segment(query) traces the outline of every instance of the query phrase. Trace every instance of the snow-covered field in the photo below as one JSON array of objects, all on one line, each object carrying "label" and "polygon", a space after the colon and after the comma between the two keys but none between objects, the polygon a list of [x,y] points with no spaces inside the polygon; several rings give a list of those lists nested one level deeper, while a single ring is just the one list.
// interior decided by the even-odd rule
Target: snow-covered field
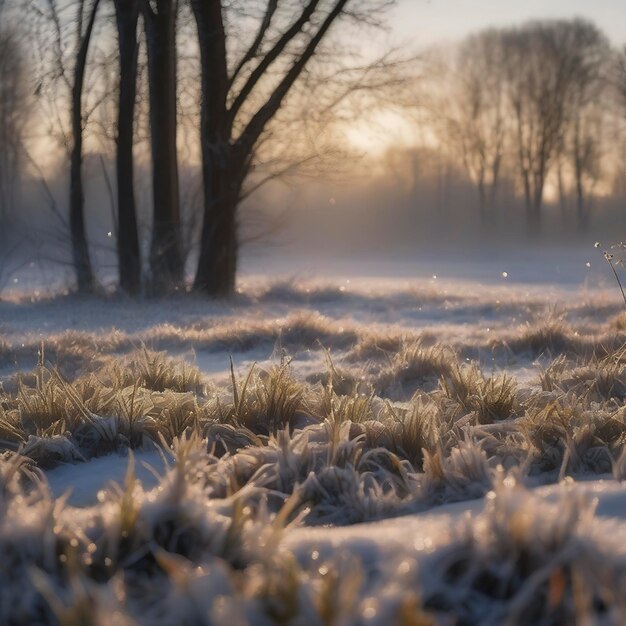
[{"label": "snow-covered field", "polygon": [[626,457],[626,315],[616,287],[598,288],[510,282],[504,275],[488,284],[436,277],[415,279],[242,280],[238,296],[221,305],[191,296],[132,301],[119,296],[80,299],[73,296],[33,299],[16,290],[0,303],[0,553],[0,623],[223,624],[490,624],[623,623],[626,619]]}]

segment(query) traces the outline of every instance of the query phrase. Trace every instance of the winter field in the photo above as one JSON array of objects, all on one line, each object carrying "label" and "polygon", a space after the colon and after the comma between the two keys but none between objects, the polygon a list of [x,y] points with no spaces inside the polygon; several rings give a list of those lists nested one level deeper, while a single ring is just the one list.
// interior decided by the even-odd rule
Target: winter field
[{"label": "winter field", "polygon": [[8,290],[0,305],[0,624],[295,624],[301,625],[404,624],[618,624],[626,622],[626,408],[626,313],[616,284],[586,281],[584,268],[570,279],[522,283],[497,271],[491,281],[434,277],[268,280],[245,275],[235,300],[218,305],[190,296],[134,301],[120,297],[31,296],[31,291]]}]

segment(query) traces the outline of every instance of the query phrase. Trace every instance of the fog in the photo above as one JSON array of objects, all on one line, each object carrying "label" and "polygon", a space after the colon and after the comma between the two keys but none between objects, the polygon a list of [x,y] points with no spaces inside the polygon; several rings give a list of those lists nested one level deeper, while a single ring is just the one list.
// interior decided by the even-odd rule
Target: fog
[{"label": "fog", "polygon": [[[240,221],[242,229],[242,271],[244,275],[265,273],[278,276],[385,276],[455,278],[469,278],[487,282],[552,282],[566,286],[584,283],[607,284],[613,281],[601,251],[619,242],[626,227],[625,196],[619,192],[596,201],[588,228],[579,230],[572,201],[565,213],[558,202],[547,202],[541,236],[527,235],[524,200],[517,196],[512,185],[502,193],[493,222],[481,223],[475,187],[467,181],[460,170],[451,168],[436,176],[437,156],[426,152],[384,156],[382,162],[368,163],[364,156],[358,164],[373,174],[369,177],[345,174],[338,181],[310,180],[272,184],[242,206]],[[7,264],[7,282],[15,278],[22,281],[43,266],[47,282],[53,275],[57,286],[71,283],[71,255],[61,211],[65,200],[67,179],[58,174],[45,184],[34,178],[25,179],[22,191],[23,211],[11,227],[10,237],[21,245]],[[102,161],[96,157],[87,161],[86,205],[89,215],[89,238],[94,248],[94,262],[104,283],[114,284],[116,271],[115,228],[110,191],[102,177]],[[189,190],[184,223],[193,242],[187,263],[190,273],[197,254],[198,195]],[[143,252],[147,255],[150,225],[149,188],[139,185],[139,218]],[[391,163],[399,159],[425,164],[409,178],[393,170]],[[182,170],[182,178],[193,186],[197,170]],[[148,172],[140,172],[139,179],[148,180]],[[57,204],[52,207],[50,194]]]}]

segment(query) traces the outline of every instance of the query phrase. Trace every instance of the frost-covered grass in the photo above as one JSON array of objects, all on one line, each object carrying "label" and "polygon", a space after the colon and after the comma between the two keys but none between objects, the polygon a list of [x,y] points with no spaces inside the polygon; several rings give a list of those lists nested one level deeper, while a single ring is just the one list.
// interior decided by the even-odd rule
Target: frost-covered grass
[{"label": "frost-covered grass", "polygon": [[[626,549],[616,549],[602,521],[571,480],[626,476],[626,335],[618,299],[601,293],[560,293],[556,311],[554,294],[516,289],[473,289],[470,294],[432,285],[346,289],[342,284],[253,285],[228,304],[208,305],[195,299],[130,303],[114,299],[0,303],[3,322],[0,344],[0,623],[258,624],[619,623],[626,618],[623,600]],[[84,497],[90,473],[106,471],[103,457],[130,467],[123,485],[107,485],[103,476],[94,476],[92,496],[78,508],[58,494],[60,465],[69,488],[74,467]],[[137,479],[133,459],[158,449],[163,455],[149,484]],[[427,526],[431,517],[477,499],[484,504],[466,517],[452,515],[439,529]],[[355,523],[374,530],[373,552],[357,542],[343,541]],[[397,526],[406,533],[386,546],[385,523],[403,516],[414,522]],[[332,551],[315,546],[316,533],[337,529]],[[536,485],[556,483],[556,502],[539,494]],[[615,534],[626,538],[626,521],[616,520]],[[79,330],[66,330],[60,316],[71,317]]]}]

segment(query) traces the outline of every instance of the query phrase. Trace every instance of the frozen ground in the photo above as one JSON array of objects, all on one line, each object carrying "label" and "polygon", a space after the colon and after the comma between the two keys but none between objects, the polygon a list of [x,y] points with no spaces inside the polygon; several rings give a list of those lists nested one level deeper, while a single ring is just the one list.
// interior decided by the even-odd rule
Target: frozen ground
[{"label": "frozen ground", "polygon": [[81,299],[71,296],[36,298],[14,289],[0,304],[0,447],[0,550],[7,565],[0,574],[0,623],[77,623],[85,610],[99,623],[323,624],[622,623],[626,617],[626,490],[621,481],[626,474],[626,351],[626,318],[617,288],[588,276],[556,284],[515,278],[515,266],[491,280],[365,277],[277,280],[245,277],[234,300],[217,305],[192,296],[133,301],[117,296]]}]

